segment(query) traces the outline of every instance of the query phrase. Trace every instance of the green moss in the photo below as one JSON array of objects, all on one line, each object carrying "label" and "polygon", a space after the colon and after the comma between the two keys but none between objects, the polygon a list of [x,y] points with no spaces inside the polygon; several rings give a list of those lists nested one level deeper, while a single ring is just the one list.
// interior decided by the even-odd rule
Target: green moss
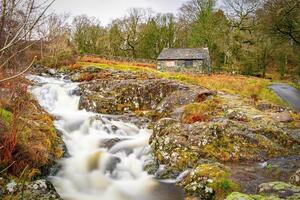
[{"label": "green moss", "polygon": [[[248,195],[237,192],[235,192],[233,193],[226,198],[226,200],[271,200],[271,198],[266,198],[266,197],[258,195]],[[272,198],[274,200],[278,200],[278,198]]]},{"label": "green moss", "polygon": [[207,194],[214,194],[214,199],[218,200],[222,200],[226,198],[226,196],[234,191],[239,191],[240,188],[239,185],[230,180],[230,174],[227,168],[222,165],[218,163],[212,163],[199,165],[179,184],[185,189],[185,191],[190,195],[194,195],[198,193],[206,193],[205,197],[210,196]]},{"label": "green moss", "polygon": [[10,112],[4,109],[0,108],[0,119],[4,120],[4,122],[8,124],[12,122],[13,114]]},{"label": "green moss", "polygon": [[293,87],[299,90],[300,90],[300,85],[296,83],[292,82],[289,82],[288,84]]},{"label": "green moss", "polygon": [[240,190],[240,186],[231,180],[227,178],[218,178],[220,179],[216,179],[212,184],[211,182],[208,186],[214,189],[216,195],[216,199],[222,200],[228,196],[231,193],[235,191],[239,191]]},{"label": "green moss", "polygon": [[260,91],[258,95],[258,98],[264,100],[268,101],[275,104],[283,106],[287,105],[284,101],[277,96],[272,90],[268,89],[269,84],[268,84],[264,86]]}]

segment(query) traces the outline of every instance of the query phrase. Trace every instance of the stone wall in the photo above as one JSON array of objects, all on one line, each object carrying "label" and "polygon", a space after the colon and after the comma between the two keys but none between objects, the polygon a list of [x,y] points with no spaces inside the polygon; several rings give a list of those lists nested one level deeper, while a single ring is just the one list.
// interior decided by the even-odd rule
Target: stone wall
[{"label": "stone wall", "polygon": [[166,60],[162,60],[157,62],[157,69],[161,71],[181,72],[192,72],[203,73],[207,73],[211,72],[211,69],[209,64],[203,60],[193,60],[193,65],[191,66],[186,66],[186,61],[184,60],[172,60],[164,61]]}]

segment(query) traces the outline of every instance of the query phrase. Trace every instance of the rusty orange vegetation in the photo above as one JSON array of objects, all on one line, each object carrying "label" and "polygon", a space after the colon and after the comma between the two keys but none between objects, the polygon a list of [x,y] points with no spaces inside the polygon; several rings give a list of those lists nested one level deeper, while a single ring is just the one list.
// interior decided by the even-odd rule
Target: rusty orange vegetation
[{"label": "rusty orange vegetation", "polygon": [[97,63],[111,65],[125,65],[132,66],[145,67],[153,69],[156,69],[156,64],[151,63],[147,63],[131,62],[125,62],[112,60],[108,60],[104,58],[97,57],[91,56],[81,56],[83,57],[79,57],[77,61],[80,62],[93,63]]},{"label": "rusty orange vegetation", "polygon": [[196,122],[206,122],[210,119],[209,118],[207,115],[199,114],[193,114],[186,116],[183,120],[183,122],[188,124],[192,124]]}]

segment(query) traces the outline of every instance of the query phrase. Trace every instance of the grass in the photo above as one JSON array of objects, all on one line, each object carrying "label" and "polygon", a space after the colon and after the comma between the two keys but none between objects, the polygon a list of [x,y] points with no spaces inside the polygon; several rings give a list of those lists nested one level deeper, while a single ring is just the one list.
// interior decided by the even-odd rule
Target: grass
[{"label": "grass", "polygon": [[4,109],[0,108],[0,119],[4,120],[4,122],[8,124],[12,122],[13,114],[10,112]]},{"label": "grass", "polygon": [[222,108],[221,103],[222,105],[222,100],[216,97],[212,98],[214,99],[210,99],[202,102],[187,104],[189,105],[185,106],[182,118],[183,122],[186,123],[191,124],[196,122],[200,122],[209,121],[211,115],[218,115]]},{"label": "grass", "polygon": [[213,75],[202,75],[190,74],[171,72],[162,72],[158,71],[152,67],[142,66],[137,65],[134,63],[129,64],[125,63],[113,63],[105,62],[103,63],[99,62],[95,63],[91,62],[82,62],[81,60],[72,67],[98,67],[104,69],[110,69],[124,71],[142,72],[154,74],[159,78],[164,78],[179,81],[183,83],[196,85],[204,87],[211,90],[223,91],[223,92],[231,94],[237,94],[247,98],[251,98],[255,100],[263,100],[275,104],[284,106],[286,104],[272,91],[267,87],[272,83],[270,80],[261,78],[240,76],[238,75],[217,74]]},{"label": "grass", "polygon": [[6,93],[1,95],[0,102],[0,171],[7,168],[6,172],[13,175],[19,175],[25,167],[32,171],[37,171],[41,168],[52,164],[53,160],[58,159],[62,156],[63,152],[61,139],[53,126],[53,121],[52,117],[45,113],[32,96],[27,92],[27,81],[21,78],[15,80],[14,84],[0,85],[6,89]]},{"label": "grass", "polygon": [[118,61],[108,60],[103,58],[90,56],[83,56],[79,58],[78,57],[78,62],[95,63],[105,64],[112,65],[123,65],[132,66],[145,67],[155,69],[156,67],[156,65],[152,63],[151,63],[131,62]]}]

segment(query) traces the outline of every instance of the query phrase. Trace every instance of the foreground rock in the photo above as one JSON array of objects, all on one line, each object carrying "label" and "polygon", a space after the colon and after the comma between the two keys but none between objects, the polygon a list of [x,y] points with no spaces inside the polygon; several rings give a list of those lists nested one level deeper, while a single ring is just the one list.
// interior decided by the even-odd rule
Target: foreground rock
[{"label": "foreground rock", "polygon": [[98,79],[80,84],[81,92],[80,108],[104,114],[115,114],[134,113],[137,115],[145,116],[154,120],[170,115],[176,108],[191,103],[201,101],[209,96],[213,95],[213,92],[202,88],[178,83],[179,82],[163,79],[155,78],[153,75],[145,73],[133,73],[114,71],[103,71],[96,73]]},{"label": "foreground rock", "polygon": [[[126,116],[132,119],[142,117],[143,122],[152,122],[148,124],[154,131],[150,141],[155,160],[149,162],[144,166],[148,172],[162,179],[172,178],[177,180],[178,185],[184,189],[187,195],[197,199],[224,199],[232,192],[240,189],[244,192],[255,191],[261,183],[275,181],[277,177],[282,181],[289,181],[289,177],[293,177],[294,182],[297,182],[298,175],[293,175],[300,166],[299,160],[300,152],[300,130],[293,113],[282,108],[263,102],[253,102],[240,97],[221,93],[216,94],[203,88],[180,83],[170,80],[160,79],[150,74],[138,72],[133,73],[93,68],[74,73],[71,76],[74,81],[82,82],[80,86],[80,108],[104,114],[114,114]],[[280,162],[272,162],[272,158],[283,158]],[[288,157],[294,158],[293,165],[289,164]],[[238,192],[227,198],[234,198],[238,195],[243,195]],[[270,173],[270,177],[260,176],[264,173]],[[236,172],[241,170],[245,173],[241,176]],[[279,178],[278,173],[285,175]],[[258,181],[252,182],[253,177]],[[254,184],[249,186],[247,181]],[[139,119],[133,123],[140,123]],[[240,163],[246,163],[245,167]]]},{"label": "foreground rock", "polygon": [[[199,160],[199,158],[216,159],[220,161],[233,161],[254,160],[261,161],[271,157],[293,155],[299,153],[299,132],[293,131],[290,132],[275,126],[275,124],[253,124],[253,126],[228,119],[216,119],[210,122],[197,122],[193,124],[185,124],[170,118],[161,119],[155,126],[151,142],[156,156],[161,164],[168,164],[174,167],[181,169],[188,167],[193,167]],[[187,158],[185,161],[181,159]]]},{"label": "foreground rock", "polygon": [[130,79],[126,80],[99,80],[80,85],[83,90],[80,103],[80,107],[95,112],[107,114],[122,114],[130,112],[144,111],[145,112],[154,111],[159,115],[166,116],[177,106],[185,105],[197,101],[197,97],[200,95],[211,95],[210,92],[201,88],[189,87],[172,81],[161,79],[141,80]]},{"label": "foreground rock", "polygon": [[[41,179],[31,182],[26,182],[19,181],[21,182],[17,182],[14,180],[12,180],[3,187],[0,191],[0,196],[1,196],[5,199],[17,199],[21,199],[42,200],[61,200],[61,199],[51,184],[51,183],[46,180]],[[0,181],[2,182],[5,180],[3,179],[1,180]]]},{"label": "foreground rock", "polygon": [[248,195],[236,192],[227,197],[226,200],[242,200],[240,199],[247,200],[296,200],[300,199],[300,187],[299,187],[289,184],[282,182],[272,182],[268,183],[260,184],[259,189],[259,195]]}]

